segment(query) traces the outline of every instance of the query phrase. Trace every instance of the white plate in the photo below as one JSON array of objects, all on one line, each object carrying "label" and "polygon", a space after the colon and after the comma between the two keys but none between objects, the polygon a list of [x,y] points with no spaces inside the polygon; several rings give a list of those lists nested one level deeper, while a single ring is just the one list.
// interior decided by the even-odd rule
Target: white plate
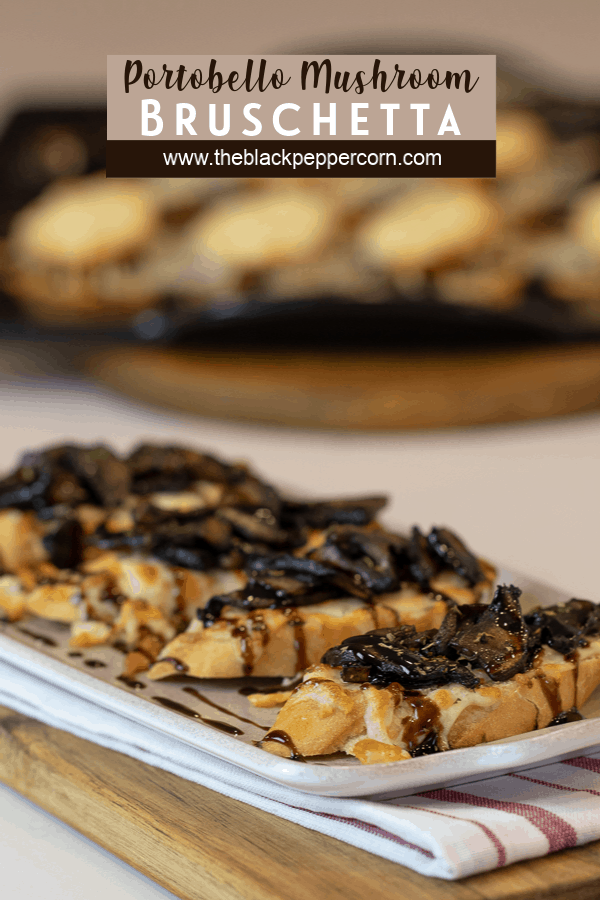
[{"label": "white plate", "polygon": [[[112,647],[99,647],[83,651],[83,656],[70,656],[68,627],[32,617],[22,622],[3,625],[0,637],[0,701],[10,705],[10,697],[36,697],[36,688],[54,691],[58,709],[68,712],[69,701],[84,700],[92,718],[94,706],[103,708],[103,717],[115,716],[126,735],[127,721],[162,733],[275,782],[299,790],[329,796],[397,796],[431,788],[477,780],[578,755],[585,750],[600,749],[600,688],[581,710],[586,719],[497,742],[394,763],[365,766],[350,758],[326,759],[304,763],[279,759],[254,745],[273,722],[277,711],[254,709],[240,692],[241,687],[261,680],[211,681],[183,678],[167,682],[151,682],[142,675],[135,676],[143,688],[133,689],[117,681],[124,657]],[[522,576],[513,579],[523,590],[523,604],[526,609],[536,605],[549,605],[570,599],[567,595]],[[240,730],[242,734],[232,736],[203,721],[180,714],[158,703],[156,697],[181,704],[197,715]],[[190,694],[186,688],[196,689],[205,699]],[[26,712],[28,703],[22,699],[17,707]],[[93,669],[88,665],[92,660],[101,664]],[[510,580],[501,572],[500,582]]]}]

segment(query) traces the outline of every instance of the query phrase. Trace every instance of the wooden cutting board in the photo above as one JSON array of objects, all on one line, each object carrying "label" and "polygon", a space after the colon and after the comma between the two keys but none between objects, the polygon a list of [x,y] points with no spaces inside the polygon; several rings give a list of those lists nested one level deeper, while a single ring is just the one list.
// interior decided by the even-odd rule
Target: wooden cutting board
[{"label": "wooden cutting board", "polygon": [[185,900],[402,900],[596,900],[600,895],[600,841],[453,883],[424,877],[409,869],[258,810],[130,758],[43,724],[0,706],[0,780]]},{"label": "wooden cutting board", "polygon": [[600,344],[584,344],[483,353],[438,354],[278,353],[173,350],[145,347],[116,347],[89,352],[80,359],[86,372],[117,390],[141,400],[203,415],[296,427],[375,431],[466,426],[544,418],[600,408]]}]

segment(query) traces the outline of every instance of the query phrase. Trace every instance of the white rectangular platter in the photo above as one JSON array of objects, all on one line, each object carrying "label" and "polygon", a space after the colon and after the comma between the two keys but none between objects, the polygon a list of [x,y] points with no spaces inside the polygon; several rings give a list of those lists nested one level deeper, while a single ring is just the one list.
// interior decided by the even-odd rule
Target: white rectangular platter
[{"label": "white rectangular platter", "polygon": [[[85,718],[86,730],[102,744],[104,731],[117,730],[127,743],[128,731],[139,736],[150,732],[202,754],[206,753],[288,788],[333,797],[398,796],[437,787],[459,784],[548,763],[600,749],[600,688],[583,707],[584,721],[548,728],[511,739],[393,763],[364,766],[352,758],[320,759],[305,763],[280,759],[255,746],[274,721],[277,710],[254,709],[242,691],[247,685],[267,686],[266,680],[204,681],[184,677],[164,682],[151,682],[143,674],[136,676],[136,686],[119,680],[124,658],[119,651],[106,645],[75,653],[68,645],[68,627],[33,617],[16,623],[0,625],[0,702],[36,717],[42,695],[51,721],[76,728],[78,719]],[[523,589],[523,605],[526,610],[536,605],[549,605],[570,599],[567,595],[522,576],[511,578],[501,571],[500,582],[512,581]]]}]

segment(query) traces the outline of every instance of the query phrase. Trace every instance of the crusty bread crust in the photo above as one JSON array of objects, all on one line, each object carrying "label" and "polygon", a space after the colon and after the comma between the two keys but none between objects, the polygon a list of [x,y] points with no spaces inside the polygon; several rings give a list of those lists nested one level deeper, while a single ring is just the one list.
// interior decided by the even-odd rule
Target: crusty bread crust
[{"label": "crusty bread crust", "polygon": [[263,749],[278,756],[289,757],[295,754],[306,757],[343,751],[366,763],[376,763],[409,758],[411,751],[433,728],[439,750],[455,749],[503,739],[545,727],[560,713],[582,705],[600,683],[600,639],[595,639],[568,659],[546,646],[538,655],[531,669],[505,682],[494,683],[481,671],[481,686],[472,689],[456,684],[408,693],[398,683],[381,688],[369,684],[359,685],[343,683],[339,669],[324,665],[315,666],[305,674],[304,682],[290,693],[272,728],[263,741]]}]

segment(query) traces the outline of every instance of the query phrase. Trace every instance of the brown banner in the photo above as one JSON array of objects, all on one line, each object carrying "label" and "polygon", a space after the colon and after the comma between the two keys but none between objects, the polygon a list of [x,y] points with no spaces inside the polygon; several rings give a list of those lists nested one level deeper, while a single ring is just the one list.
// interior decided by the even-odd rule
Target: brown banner
[{"label": "brown banner", "polygon": [[450,143],[426,140],[314,141],[309,140],[279,141],[176,141],[108,140],[107,145],[107,177],[114,177],[335,177],[422,177],[490,178],[496,175],[496,142],[492,140],[463,140]]}]

